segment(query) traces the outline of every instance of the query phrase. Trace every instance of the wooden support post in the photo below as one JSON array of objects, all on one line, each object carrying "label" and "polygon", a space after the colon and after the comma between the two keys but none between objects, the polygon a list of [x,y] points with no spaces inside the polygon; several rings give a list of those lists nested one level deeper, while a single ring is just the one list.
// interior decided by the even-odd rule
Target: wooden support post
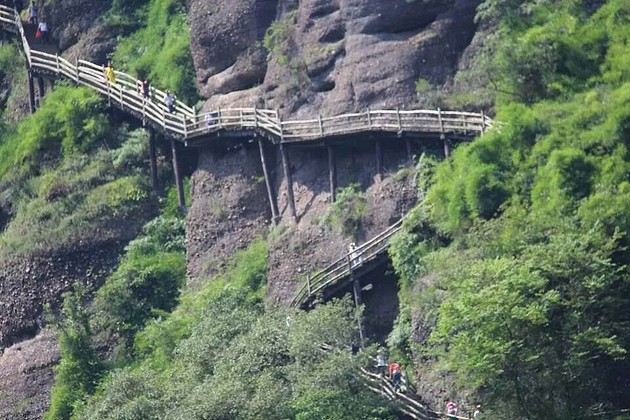
[{"label": "wooden support post", "polygon": [[485,134],[485,114],[483,110],[481,112],[481,121],[482,119],[481,128],[481,133],[482,135]]},{"label": "wooden support post", "polygon": [[[354,300],[355,304],[355,308],[358,310],[362,303],[360,282],[359,278],[354,275],[350,254],[347,254],[347,261],[350,279],[352,283]],[[360,314],[357,312],[357,321],[359,329],[360,340],[360,344],[361,348],[364,348],[365,344],[364,340],[365,334],[363,323]]]},{"label": "wooden support post", "polygon": [[153,128],[149,127],[147,130],[149,138],[150,167],[151,173],[152,186],[153,192],[157,194],[159,191],[159,183],[157,169],[157,156],[155,136],[155,132]]},{"label": "wooden support post", "polygon": [[31,114],[33,114],[34,113],[36,108],[35,103],[35,93],[33,79],[32,70],[28,68],[27,75],[28,94],[29,96],[29,109]]},{"label": "wooden support post", "polygon": [[37,84],[38,90],[38,108],[41,107],[41,101],[45,94],[44,80],[40,77],[36,77]]},{"label": "wooden support post", "polygon": [[444,127],[441,113],[441,109],[439,108],[437,109],[438,113],[438,121],[441,134],[442,133],[444,133]]},{"label": "wooden support post", "polygon": [[170,141],[171,145],[172,157],[172,162],[175,179],[178,195],[178,202],[180,210],[185,211],[186,207],[182,178],[181,177],[178,159],[177,149],[175,140],[171,138]]},{"label": "wooden support post", "polygon": [[274,195],[270,178],[267,167],[264,147],[263,140],[259,137],[258,142],[259,148],[262,166],[264,176],[267,190],[269,203],[271,208],[272,216],[273,225],[277,225],[279,217],[278,218],[279,213],[276,200]]},{"label": "wooden support post", "polygon": [[285,147],[281,142],[280,149],[285,177],[287,185],[287,196],[290,213],[293,218],[297,223],[297,216],[294,198],[293,190],[292,173],[291,175],[290,165],[287,152]]},{"label": "wooden support post", "polygon": [[331,146],[327,146],[328,152],[329,179],[330,191],[331,197],[331,201],[333,204],[336,200],[336,164],[334,152],[333,148]]},{"label": "wooden support post", "polygon": [[411,142],[409,138],[405,138],[405,142],[408,159],[410,163],[413,163],[413,159]]},{"label": "wooden support post", "polygon": [[324,132],[323,128],[323,124],[321,115],[318,115],[318,122],[319,126],[320,136],[323,136]]},{"label": "wooden support post", "polygon": [[400,110],[398,106],[396,109],[397,120],[398,128],[398,133],[399,135],[402,134],[402,123],[401,119]]},{"label": "wooden support post", "polygon": [[308,295],[310,298],[311,294],[311,276],[309,273],[307,276],[307,285]]},{"label": "wooden support post", "polygon": [[442,134],[441,137],[443,141],[444,147],[444,151],[445,157],[446,159],[450,158],[450,142],[448,138]]},{"label": "wooden support post", "polygon": [[372,128],[372,120],[370,110],[370,108],[367,109],[368,128],[370,131]]},{"label": "wooden support post", "polygon": [[382,146],[380,140],[376,140],[375,146],[376,152],[376,167],[377,175],[379,179],[380,180],[382,176],[382,168],[383,164],[382,153]]}]

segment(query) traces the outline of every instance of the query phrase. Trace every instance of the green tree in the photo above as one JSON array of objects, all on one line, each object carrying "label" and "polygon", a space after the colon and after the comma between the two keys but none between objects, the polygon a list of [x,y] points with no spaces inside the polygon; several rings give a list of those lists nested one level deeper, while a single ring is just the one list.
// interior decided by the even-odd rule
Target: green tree
[{"label": "green tree", "polygon": [[86,290],[78,283],[74,291],[63,295],[62,317],[53,319],[53,323],[57,331],[61,353],[61,362],[54,368],[55,374],[55,384],[52,391],[50,408],[45,416],[45,420],[56,420],[69,419],[77,406],[95,390],[102,371],[98,356],[92,345],[92,332],[90,326],[88,310],[84,303]]}]

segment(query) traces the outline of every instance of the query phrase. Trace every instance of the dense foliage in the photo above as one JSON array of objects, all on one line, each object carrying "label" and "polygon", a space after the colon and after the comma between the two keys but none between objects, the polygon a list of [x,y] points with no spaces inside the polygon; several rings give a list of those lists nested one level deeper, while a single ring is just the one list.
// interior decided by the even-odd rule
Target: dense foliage
[{"label": "dense foliage", "polygon": [[194,69],[189,44],[189,31],[184,0],[139,0],[132,2],[115,1],[107,18],[110,25],[123,23],[132,29],[131,33],[123,38],[117,47],[113,57],[114,65],[140,78],[148,77],[156,87],[172,90],[183,100],[193,104],[197,99]]},{"label": "dense foliage", "polygon": [[[64,322],[70,334],[89,337],[88,329],[93,325],[95,334],[117,332],[109,337],[131,346],[109,370],[91,398],[83,390],[94,383],[84,372],[103,376],[102,366],[86,362],[71,351],[63,350],[64,369],[75,375],[57,375],[49,419],[150,419],[161,418],[184,419],[297,419],[301,420],[366,419],[395,419],[391,407],[366,389],[355,371],[364,361],[351,355],[347,346],[358,340],[354,308],[350,301],[332,303],[309,313],[297,313],[288,310],[266,309],[261,298],[267,271],[267,243],[261,239],[255,241],[245,250],[238,253],[223,274],[205,283],[201,291],[185,293],[171,314],[167,313],[177,301],[177,294],[171,295],[178,283],[169,285],[158,278],[160,272],[150,255],[160,256],[164,264],[162,275],[176,280],[184,275],[168,268],[180,266],[170,263],[162,250],[171,248],[175,255],[181,255],[180,229],[165,228],[165,221],[160,218],[147,225],[144,236],[131,243],[120,267],[97,293],[90,323],[72,324],[73,314],[65,314]],[[325,341],[336,349],[327,353],[319,347]],[[130,264],[144,267],[144,272],[129,272]],[[72,305],[76,300],[75,294],[66,297],[66,306]],[[88,341],[87,347],[92,353],[94,346]],[[69,389],[79,390],[70,394]]]},{"label": "dense foliage", "polygon": [[493,54],[481,53],[476,60],[493,77],[488,86],[493,93],[500,126],[470,145],[459,146],[451,159],[438,165],[427,198],[421,203],[406,229],[392,249],[394,263],[406,287],[405,303],[426,316],[423,320],[434,328],[431,338],[420,351],[433,362],[431,370],[452,372],[463,395],[472,392],[485,399],[488,410],[509,417],[574,419],[598,412],[626,408],[630,369],[630,278],[627,265],[630,222],[630,155],[627,148],[630,131],[630,82],[627,61],[630,51],[630,5],[627,1],[611,0],[600,6],[588,1],[535,1],[487,0],[479,8],[479,18],[496,25],[496,35],[488,41]]}]

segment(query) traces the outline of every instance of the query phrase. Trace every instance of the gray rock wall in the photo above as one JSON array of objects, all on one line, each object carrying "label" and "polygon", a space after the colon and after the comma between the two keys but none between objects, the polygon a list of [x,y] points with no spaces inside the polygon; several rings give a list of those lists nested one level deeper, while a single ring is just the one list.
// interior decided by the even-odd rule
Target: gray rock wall
[{"label": "gray rock wall", "polygon": [[[208,99],[207,107],[236,105],[279,108],[286,117],[319,114],[329,115],[371,107],[412,106],[417,99],[415,83],[420,77],[438,86],[449,82],[456,71],[459,60],[475,33],[474,12],[480,0],[388,0],[306,0],[299,2],[291,0],[189,0],[189,18],[191,25],[191,44],[201,95]],[[282,38],[287,43],[267,62],[266,52],[260,45],[269,24],[276,19],[285,21]]]}]

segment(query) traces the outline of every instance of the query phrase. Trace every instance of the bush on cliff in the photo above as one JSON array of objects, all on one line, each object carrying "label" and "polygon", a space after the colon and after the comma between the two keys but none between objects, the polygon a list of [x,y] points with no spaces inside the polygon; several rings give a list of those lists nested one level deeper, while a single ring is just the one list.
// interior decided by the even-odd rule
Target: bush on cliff
[{"label": "bush on cliff", "polygon": [[[484,64],[495,70],[497,93],[497,119],[503,123],[472,144],[459,146],[452,159],[438,165],[431,190],[421,208],[431,210],[428,217],[408,225],[398,240],[407,247],[392,247],[394,266],[404,279],[407,305],[422,311],[434,332],[420,353],[427,356],[421,369],[433,370],[444,376],[455,376],[456,388],[485,397],[485,407],[497,416],[516,418],[576,418],[625,407],[630,347],[629,279],[627,246],[630,242],[630,155],[628,148],[630,112],[630,74],[619,64],[628,54],[630,5],[625,1],[615,0],[596,6],[587,1],[557,2],[523,2],[485,0],[479,14],[497,22],[496,53]],[[430,245],[435,228],[450,240],[450,246],[435,248]]]}]

